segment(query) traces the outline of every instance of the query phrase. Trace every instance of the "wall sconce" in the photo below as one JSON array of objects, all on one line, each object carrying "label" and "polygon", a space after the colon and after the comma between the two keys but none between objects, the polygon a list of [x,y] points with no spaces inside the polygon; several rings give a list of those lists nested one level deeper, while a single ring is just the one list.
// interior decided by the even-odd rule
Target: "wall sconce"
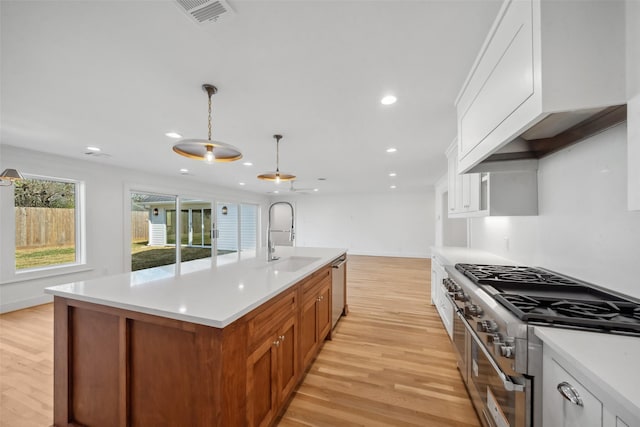
[{"label": "wall sconce", "polygon": [[227,215],[228,211],[228,210],[227,206],[223,206],[221,210],[222,215]]},{"label": "wall sconce", "polygon": [[153,214],[154,216],[158,216],[159,215],[159,211],[158,208],[154,208],[153,210]]},{"label": "wall sconce", "polygon": [[0,182],[1,182],[0,186],[11,186],[14,181],[25,179],[24,178],[21,173],[15,169],[5,169],[0,175]]}]

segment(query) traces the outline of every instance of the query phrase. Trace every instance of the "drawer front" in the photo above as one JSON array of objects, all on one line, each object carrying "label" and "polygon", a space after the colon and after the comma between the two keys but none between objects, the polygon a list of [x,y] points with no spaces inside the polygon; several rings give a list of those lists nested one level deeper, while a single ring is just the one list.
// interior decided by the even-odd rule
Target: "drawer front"
[{"label": "drawer front", "polygon": [[316,272],[306,279],[301,283],[302,300],[305,301],[309,298],[319,296],[317,295],[320,291],[321,287],[331,282],[331,267],[327,266]]},{"label": "drawer front", "polygon": [[275,297],[264,305],[251,314],[248,320],[248,332],[251,345],[258,344],[268,335],[274,333],[284,320],[293,314],[297,313],[298,305],[297,285],[293,287],[282,294]]},{"label": "drawer front", "polygon": [[[543,425],[562,427],[582,427],[601,426],[603,414],[603,405],[596,397],[551,357],[545,355],[543,363]],[[558,384],[565,383],[572,388],[571,393],[576,393],[583,402],[580,406],[564,398],[558,390]]]},{"label": "drawer front", "polygon": [[466,89],[458,104],[459,132],[459,159],[461,160],[480,143],[534,93],[533,33],[532,20],[532,1],[512,1],[507,8]]}]

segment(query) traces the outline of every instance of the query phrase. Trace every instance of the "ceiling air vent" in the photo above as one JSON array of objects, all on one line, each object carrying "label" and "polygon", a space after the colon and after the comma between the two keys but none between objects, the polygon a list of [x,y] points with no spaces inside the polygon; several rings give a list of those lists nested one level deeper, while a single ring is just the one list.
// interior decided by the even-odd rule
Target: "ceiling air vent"
[{"label": "ceiling air vent", "polygon": [[234,15],[234,12],[226,1],[222,0],[176,0],[176,2],[185,13],[200,24],[208,24],[220,22]]}]

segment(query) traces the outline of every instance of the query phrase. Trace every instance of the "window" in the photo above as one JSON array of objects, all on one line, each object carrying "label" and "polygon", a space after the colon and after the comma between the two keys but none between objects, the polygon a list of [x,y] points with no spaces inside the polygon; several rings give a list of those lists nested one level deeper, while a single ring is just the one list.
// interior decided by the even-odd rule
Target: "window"
[{"label": "window", "polygon": [[135,271],[155,267],[176,264],[176,251],[175,246],[177,229],[176,206],[176,197],[171,195],[154,194],[131,192],[130,196],[131,202],[131,271]]},{"label": "window", "polygon": [[258,206],[249,204],[241,204],[241,250],[246,251],[255,251],[257,247],[257,242],[258,232],[257,228],[258,222]]},{"label": "window", "polygon": [[25,177],[27,179],[16,182],[14,192],[15,225],[15,272],[65,265],[75,264],[84,262],[81,247],[80,195],[82,186],[80,182],[46,177]]}]

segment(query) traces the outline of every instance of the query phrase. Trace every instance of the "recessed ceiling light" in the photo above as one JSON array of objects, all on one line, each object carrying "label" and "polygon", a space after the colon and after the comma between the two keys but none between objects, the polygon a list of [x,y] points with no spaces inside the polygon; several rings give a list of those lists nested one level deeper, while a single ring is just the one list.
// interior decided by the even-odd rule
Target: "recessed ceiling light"
[{"label": "recessed ceiling light", "polygon": [[380,102],[384,105],[389,105],[394,104],[397,100],[397,98],[395,96],[391,95],[386,95],[388,96],[383,97]]},{"label": "recessed ceiling light", "polygon": [[278,194],[279,192],[280,191],[276,190],[272,193]]},{"label": "recessed ceiling light", "polygon": [[251,166],[254,164],[251,162],[244,162],[243,165],[246,166]]},{"label": "recessed ceiling light", "polygon": [[389,148],[385,151],[388,153],[393,153],[397,151],[397,149],[392,147],[390,148]]},{"label": "recessed ceiling light", "polygon": [[396,189],[396,185],[391,185],[390,188],[392,189]]},{"label": "recessed ceiling light", "polygon": [[313,188],[315,189],[312,191],[317,192],[320,190],[318,188]]},{"label": "recessed ceiling light", "polygon": [[180,171],[181,174],[186,174],[190,171],[189,170],[185,168],[181,168]]},{"label": "recessed ceiling light", "polygon": [[95,152],[99,152],[102,150],[98,147],[92,146],[88,146],[85,148],[89,151]]},{"label": "recessed ceiling light", "polygon": [[168,132],[164,134],[168,137],[177,139],[182,138],[182,135],[178,133],[174,132]]},{"label": "recessed ceiling light", "polygon": [[246,184],[244,182],[240,182],[239,184],[240,186],[244,186]]},{"label": "recessed ceiling light", "polygon": [[391,177],[394,177],[398,175],[394,172],[393,172],[389,173],[390,178]]}]

